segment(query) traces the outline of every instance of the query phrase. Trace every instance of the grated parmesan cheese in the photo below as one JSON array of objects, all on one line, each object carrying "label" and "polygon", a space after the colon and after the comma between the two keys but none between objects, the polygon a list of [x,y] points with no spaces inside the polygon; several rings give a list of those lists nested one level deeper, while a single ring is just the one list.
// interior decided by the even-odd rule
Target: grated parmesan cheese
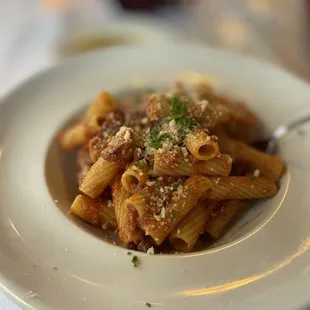
[{"label": "grated parmesan cheese", "polygon": [[255,177],[259,177],[260,173],[260,170],[258,169],[256,169],[253,174]]},{"label": "grated parmesan cheese", "polygon": [[130,139],[131,135],[129,131],[126,131],[124,135],[124,139],[127,141]]},{"label": "grated parmesan cheese", "polygon": [[161,215],[154,215],[154,218],[159,222],[161,219]]},{"label": "grated parmesan cheese", "polygon": [[124,134],[127,128],[126,126],[122,126],[116,134],[116,136],[119,136]]},{"label": "grated parmesan cheese", "polygon": [[148,123],[148,119],[149,118],[145,117],[141,119],[141,124],[146,125]]},{"label": "grated parmesan cheese", "polygon": [[157,183],[154,181],[147,181],[146,184],[147,186],[151,186],[150,187],[155,185]]},{"label": "grated parmesan cheese", "polygon": [[184,157],[187,157],[188,155],[188,151],[186,147],[181,147],[181,150]]},{"label": "grated parmesan cheese", "polygon": [[147,250],[147,254],[152,255],[156,254],[155,253],[153,245],[152,247],[151,247]]},{"label": "grated parmesan cheese", "polygon": [[161,213],[160,212],[161,218],[163,218],[164,220],[166,213],[166,212],[165,208],[162,208]]},{"label": "grated parmesan cheese", "polygon": [[37,294],[30,290],[29,290],[28,294],[28,298],[33,298],[37,297]]},{"label": "grated parmesan cheese", "polygon": [[207,100],[203,100],[197,103],[200,107],[202,112],[204,112],[206,109],[209,103]]},{"label": "grated parmesan cheese", "polygon": [[130,139],[131,135],[132,129],[125,126],[122,126],[116,134],[116,137],[123,136],[124,140],[128,141]]},{"label": "grated parmesan cheese", "polygon": [[176,127],[176,123],[175,119],[173,119],[169,122],[169,126],[173,131]]},{"label": "grated parmesan cheese", "polygon": [[230,163],[231,165],[232,161],[233,161],[231,156],[229,156],[227,161],[229,165]]}]

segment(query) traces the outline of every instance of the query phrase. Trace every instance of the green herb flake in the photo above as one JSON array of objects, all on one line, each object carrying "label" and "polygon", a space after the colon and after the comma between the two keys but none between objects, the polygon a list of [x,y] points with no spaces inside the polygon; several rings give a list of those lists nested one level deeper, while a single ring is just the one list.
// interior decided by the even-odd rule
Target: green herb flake
[{"label": "green herb flake", "polygon": [[202,98],[209,101],[209,102],[214,100],[215,98],[215,96],[213,94],[209,93],[204,93],[203,95],[202,93]]},{"label": "green herb flake", "polygon": [[171,216],[172,221],[175,221],[176,219],[176,217],[173,213]]},{"label": "green herb flake", "polygon": [[174,119],[176,120],[185,116],[187,112],[187,104],[179,99],[176,95],[172,98],[171,109],[171,115],[166,119],[170,120]]},{"label": "green herb flake", "polygon": [[256,180],[255,179],[255,176],[254,175],[250,175],[251,182],[252,181]]},{"label": "green herb flake", "polygon": [[187,134],[195,128],[198,124],[196,120],[190,118],[184,117],[180,119],[178,119],[178,124],[180,125],[179,134],[182,140],[183,139],[184,139]]},{"label": "green herb flake", "polygon": [[214,112],[214,110],[210,108],[207,109],[208,113],[212,115]]},{"label": "green herb flake", "polygon": [[141,169],[145,169],[147,166],[145,162],[143,161],[139,161],[141,162],[136,163],[136,166]]},{"label": "green herb flake", "polygon": [[180,185],[181,185],[182,181],[178,181],[178,182],[173,183],[171,186],[174,191],[177,190]]},{"label": "green herb flake", "polygon": [[131,252],[127,252],[127,255],[132,255],[132,253]]},{"label": "green herb flake", "polygon": [[158,193],[160,192],[160,185],[158,184],[156,184],[155,188],[155,192]]},{"label": "green herb flake", "polygon": [[151,308],[152,307],[151,303],[147,302],[145,303],[147,307]]},{"label": "green herb flake", "polygon": [[151,148],[160,149],[162,146],[164,141],[170,137],[168,134],[162,134],[160,135],[158,130],[156,128],[152,127],[150,130],[149,137],[149,145]]},{"label": "green herb flake", "polygon": [[191,130],[198,125],[197,121],[194,119],[189,118],[185,117],[181,119],[180,118],[180,123],[183,128],[186,129]]},{"label": "green herb flake", "polygon": [[131,261],[132,261],[132,262],[135,268],[136,267],[137,267],[139,263],[139,260],[137,256],[135,255],[134,255]]},{"label": "green herb flake", "polygon": [[187,112],[188,104],[176,96],[175,95],[172,99],[171,104],[171,115],[166,118],[165,120],[166,122],[170,122],[171,120],[175,120],[178,126],[178,132],[180,136],[181,140],[184,139],[187,134],[195,128],[198,124],[196,120],[188,117]]}]

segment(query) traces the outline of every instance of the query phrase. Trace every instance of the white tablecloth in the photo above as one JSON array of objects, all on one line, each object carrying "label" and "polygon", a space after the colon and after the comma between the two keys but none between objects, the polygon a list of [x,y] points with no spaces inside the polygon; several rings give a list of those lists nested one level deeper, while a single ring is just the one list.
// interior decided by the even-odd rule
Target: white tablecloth
[{"label": "white tablecloth", "polygon": [[[44,67],[51,65],[54,61],[54,56],[49,47],[50,39],[54,36],[57,31],[57,24],[56,19],[51,17],[45,24],[44,28],[36,27],[42,23],[42,19],[40,13],[25,1],[11,0],[9,1],[0,1],[0,97],[6,92],[12,88],[18,83],[30,75]],[[0,289],[0,310],[20,310],[20,308],[5,296]],[[36,16],[39,18],[31,20],[31,16]],[[22,13],[28,11],[28,17]]]}]

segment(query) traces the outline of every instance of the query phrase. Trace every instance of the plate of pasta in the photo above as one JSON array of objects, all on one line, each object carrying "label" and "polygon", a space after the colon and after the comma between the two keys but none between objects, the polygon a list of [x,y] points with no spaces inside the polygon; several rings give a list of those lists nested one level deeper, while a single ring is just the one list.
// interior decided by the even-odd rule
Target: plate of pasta
[{"label": "plate of pasta", "polygon": [[246,309],[278,308],[287,309],[306,304],[309,298],[310,270],[309,258],[310,238],[308,192],[310,166],[307,159],[310,146],[307,137],[308,125],[280,140],[278,154],[271,155],[254,148],[251,143],[279,126],[309,111],[310,89],[308,85],[280,69],[263,62],[232,53],[199,46],[168,45],[163,47],[119,47],[84,55],[34,76],[5,97],[0,107],[0,223],[3,232],[0,238],[1,287],[25,309],[144,309],[149,307],[163,309],[211,308]]}]

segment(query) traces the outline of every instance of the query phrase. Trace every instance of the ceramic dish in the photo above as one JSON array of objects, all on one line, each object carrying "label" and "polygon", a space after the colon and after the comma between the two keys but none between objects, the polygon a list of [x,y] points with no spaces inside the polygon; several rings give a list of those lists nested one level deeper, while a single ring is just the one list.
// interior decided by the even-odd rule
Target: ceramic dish
[{"label": "ceramic dish", "polygon": [[279,154],[287,164],[287,171],[281,182],[280,192],[272,199],[257,204],[216,244],[208,250],[182,255],[150,255],[137,253],[140,263],[138,267],[134,268],[127,250],[104,242],[98,234],[88,226],[67,214],[75,188],[69,181],[73,164],[70,158],[64,158],[55,142],[55,134],[82,111],[93,97],[103,89],[117,91],[129,86],[135,78],[143,79],[147,85],[169,85],[181,71],[198,71],[211,76],[220,91],[244,100],[263,121],[267,132],[310,111],[310,89],[308,85],[285,72],[270,65],[235,54],[198,46],[168,45],[164,47],[118,48],[87,54],[33,77],[3,99],[0,108],[0,240],[1,286],[23,309],[76,309],[110,309],[145,309],[149,307],[161,309],[219,309],[223,307],[230,310],[263,309],[280,309],[289,310],[306,304],[309,300],[310,270],[309,249],[310,245],[309,206],[310,164],[308,160],[310,127],[306,126],[283,139],[280,144]]},{"label": "ceramic dish", "polygon": [[150,25],[140,18],[138,23],[127,19],[118,21],[114,23],[111,22],[82,28],[77,27],[64,34],[58,49],[61,56],[74,56],[89,51],[114,46],[135,46],[156,45],[160,45],[168,43],[172,41],[175,42],[178,38],[172,35],[170,31],[161,25]]}]

